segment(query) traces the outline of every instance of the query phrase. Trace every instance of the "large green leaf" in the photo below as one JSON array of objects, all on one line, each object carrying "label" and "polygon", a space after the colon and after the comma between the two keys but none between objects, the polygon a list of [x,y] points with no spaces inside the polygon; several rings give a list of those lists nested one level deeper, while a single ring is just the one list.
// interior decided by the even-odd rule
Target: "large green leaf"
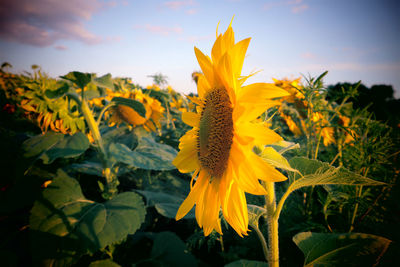
[{"label": "large green leaf", "polygon": [[169,146],[168,145],[156,143],[153,139],[147,137],[143,137],[139,140],[137,148],[134,150],[129,149],[126,145],[118,143],[111,143],[109,147],[109,153],[110,159],[119,162],[126,164],[133,167],[150,170],[171,170],[175,168],[172,164],[173,159],[175,158],[177,153],[176,150]]},{"label": "large green leaf", "polygon": [[49,164],[53,162],[56,158],[71,158],[76,157],[82,154],[89,148],[90,144],[88,138],[82,132],[78,132],[71,136],[69,135],[64,135],[62,140],[58,142],[44,153],[40,158],[42,159],[45,164]]},{"label": "large green leaf", "polygon": [[38,156],[49,149],[50,148],[58,142],[64,138],[64,135],[60,133],[48,132],[44,135],[40,134],[32,137],[24,141],[22,145],[22,149],[24,150],[24,157],[25,157],[29,158]]},{"label": "large green leaf", "polygon": [[[146,203],[148,207],[154,206],[158,213],[168,218],[174,219],[180,206],[184,200],[183,198],[176,196],[172,194],[168,194],[160,192],[156,192],[143,190],[135,190],[146,198]],[[194,208],[183,218],[188,219],[194,219],[195,215]]]},{"label": "large green leaf", "polygon": [[92,83],[96,85],[98,87],[103,88],[107,88],[113,90],[114,90],[114,85],[111,74],[107,74],[100,77],[92,79]]},{"label": "large green leaf", "polygon": [[268,263],[266,262],[257,261],[251,260],[246,260],[242,259],[230,263],[224,266],[227,267],[268,267]]},{"label": "large green leaf", "polygon": [[75,72],[71,72],[64,76],[61,76],[61,78],[74,82],[78,87],[83,89],[86,85],[92,81],[93,75],[93,74],[74,71]]},{"label": "large green leaf", "polygon": [[59,98],[65,95],[69,90],[69,86],[66,82],[62,83],[60,87],[55,90],[53,90],[49,89],[45,91],[45,96],[51,99]]},{"label": "large green leaf", "polygon": [[155,236],[151,254],[152,259],[162,263],[162,266],[180,266],[184,267],[189,266],[197,266],[197,262],[194,256],[189,253],[184,242],[175,234],[171,232],[161,232]]},{"label": "large green leaf", "polygon": [[146,110],[143,104],[140,102],[136,100],[128,98],[119,97],[115,97],[110,101],[116,105],[122,105],[127,106],[131,108],[137,112],[140,116],[145,117],[146,115]]},{"label": "large green leaf", "polygon": [[[57,176],[53,181],[43,192],[42,198],[36,201],[31,212],[30,223],[31,229],[42,235],[35,235],[39,239],[33,240],[34,244],[39,246],[42,243],[51,244],[51,240],[59,239],[57,244],[61,246],[60,250],[73,251],[77,251],[83,253],[87,251],[92,253],[109,245],[124,240],[128,234],[134,234],[144,221],[145,215],[145,209],[144,204],[140,196],[133,192],[125,192],[117,195],[110,200],[102,203],[98,203],[85,198],[82,193],[79,183],[74,179],[68,176],[63,171],[58,171]],[[74,247],[65,247],[67,243]]]},{"label": "large green leaf", "polygon": [[42,159],[44,164],[48,164],[52,163],[55,159],[60,158],[67,158],[76,157],[82,154],[88,149],[90,144],[88,138],[82,132],[78,132],[71,136],[69,135],[65,135],[58,133],[48,132],[43,135],[41,134],[33,137],[27,140],[23,144],[24,156],[29,158],[36,157]]},{"label": "large green leaf", "polygon": [[367,185],[371,186],[382,185],[386,185],[385,183],[373,180],[364,176],[351,172],[344,168],[331,166],[327,163],[316,160],[308,159],[304,157],[293,157],[289,162],[291,166],[296,169],[301,173],[290,173],[289,176],[292,182],[289,189],[293,191],[302,187],[309,186],[333,184],[340,185]]},{"label": "large green leaf", "polygon": [[382,237],[369,234],[353,233],[336,234],[332,233],[322,233],[302,232],[293,237],[293,240],[302,251],[305,257],[304,266],[375,266],[387,249],[391,241]]}]

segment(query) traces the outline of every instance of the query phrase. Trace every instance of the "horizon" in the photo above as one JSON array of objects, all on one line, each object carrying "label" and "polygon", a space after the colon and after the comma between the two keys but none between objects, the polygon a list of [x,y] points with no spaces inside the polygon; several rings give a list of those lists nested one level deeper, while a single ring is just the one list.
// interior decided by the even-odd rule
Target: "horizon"
[{"label": "horizon", "polygon": [[218,22],[219,33],[224,32],[233,17],[233,26],[236,42],[248,37],[252,38],[244,64],[242,75],[261,70],[258,74],[251,78],[251,82],[272,82],[272,78],[283,79],[293,79],[303,76],[316,77],[328,70],[323,82],[327,85],[361,82],[368,87],[384,84],[393,86],[395,99],[400,97],[400,35],[400,19],[396,15],[400,5],[394,1],[326,1],[308,0],[244,1],[238,0],[202,1],[187,0],[179,1],[152,1],[140,2],[121,0],[104,1],[90,0],[83,2],[76,0],[70,2],[41,0],[30,1],[26,0],[10,1],[1,0],[0,5],[0,14],[3,18],[0,22],[0,61],[12,64],[12,72],[30,71],[30,65],[37,65],[51,77],[58,77],[74,71],[95,73],[99,76],[109,73],[114,77],[130,77],[134,83],[144,87],[153,83],[149,75],[160,73],[168,77],[169,86],[182,93],[196,92],[196,86],[191,77],[191,72],[200,70],[193,49],[195,45],[205,54],[210,55]]}]

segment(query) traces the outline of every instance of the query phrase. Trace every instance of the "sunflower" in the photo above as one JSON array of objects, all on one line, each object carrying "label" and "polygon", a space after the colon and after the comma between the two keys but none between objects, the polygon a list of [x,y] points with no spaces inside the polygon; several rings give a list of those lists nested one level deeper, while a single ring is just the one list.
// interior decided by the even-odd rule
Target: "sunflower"
[{"label": "sunflower", "polygon": [[272,84],[258,83],[242,86],[249,76],[240,76],[245,55],[251,38],[245,39],[235,44],[233,30],[230,24],[225,33],[218,35],[212,49],[211,58],[205,55],[195,47],[195,54],[203,73],[199,75],[197,84],[198,98],[191,98],[197,105],[197,112],[184,112],[181,119],[192,128],[180,139],[179,152],[173,163],[180,172],[187,173],[192,172],[191,191],[180,207],[176,215],[176,220],[182,219],[196,204],[195,213],[198,224],[204,231],[204,236],[208,235],[214,230],[222,234],[219,215],[221,209],[225,219],[240,236],[247,235],[248,227],[248,216],[245,192],[258,195],[266,194],[264,187],[260,184],[259,180],[271,182],[282,181],[287,178],[252,151],[254,146],[274,143],[283,139],[278,134],[268,128],[265,123],[256,120],[265,110],[277,103],[270,98],[280,97],[288,95],[286,91]]},{"label": "sunflower", "polygon": [[160,121],[163,115],[164,109],[159,101],[143,93],[141,90],[136,89],[123,95],[123,97],[134,99],[140,102],[145,106],[146,112],[145,117],[140,116],[135,110],[127,106],[123,105],[118,105],[111,108],[111,116],[109,120],[109,126],[119,125],[120,123],[125,122],[130,125],[134,127],[141,125],[148,131],[156,131],[156,127],[161,128]]}]

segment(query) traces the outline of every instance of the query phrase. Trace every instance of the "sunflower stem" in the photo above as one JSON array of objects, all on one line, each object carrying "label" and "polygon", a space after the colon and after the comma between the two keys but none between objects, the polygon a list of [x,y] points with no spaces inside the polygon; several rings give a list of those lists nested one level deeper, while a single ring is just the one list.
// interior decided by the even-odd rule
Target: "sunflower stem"
[{"label": "sunflower stem", "polygon": [[116,193],[117,189],[118,182],[115,175],[111,169],[108,159],[107,153],[104,147],[98,125],[93,116],[93,114],[88,105],[86,100],[82,97],[81,104],[81,110],[88,126],[92,134],[94,141],[97,145],[98,148],[101,155],[103,168],[103,175],[106,180],[106,186],[104,194],[103,192],[103,196],[106,200],[110,198]]},{"label": "sunflower stem", "polygon": [[279,267],[279,249],[278,226],[278,216],[274,216],[277,208],[276,203],[275,190],[274,186],[274,182],[265,182],[264,185],[268,194],[265,196],[268,218],[267,216],[268,232],[268,246],[269,244],[268,262],[270,267]]}]

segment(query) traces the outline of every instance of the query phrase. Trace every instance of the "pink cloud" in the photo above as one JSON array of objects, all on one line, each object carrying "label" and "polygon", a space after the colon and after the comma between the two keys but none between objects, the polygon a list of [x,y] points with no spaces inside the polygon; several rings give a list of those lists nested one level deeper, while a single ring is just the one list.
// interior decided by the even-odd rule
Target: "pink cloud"
[{"label": "pink cloud", "polygon": [[178,26],[173,27],[169,27],[157,25],[153,25],[147,24],[145,25],[138,25],[134,26],[134,29],[142,29],[148,32],[149,32],[165,36],[167,36],[171,34],[179,34],[183,33],[183,31],[182,27]]},{"label": "pink cloud", "polygon": [[316,55],[310,52],[304,52],[306,53],[302,53],[300,56],[305,59],[315,59],[316,57]]},{"label": "pink cloud", "polygon": [[191,0],[184,0],[182,1],[173,1],[165,2],[163,5],[168,8],[171,9],[176,10],[181,8],[182,7],[191,6],[195,4],[195,1]]},{"label": "pink cloud", "polygon": [[303,12],[309,8],[309,6],[305,4],[301,5],[295,6],[291,8],[292,13],[296,14],[299,13]]},{"label": "pink cloud", "polygon": [[187,14],[192,15],[196,14],[198,10],[196,9],[190,9],[186,11]]},{"label": "pink cloud", "polygon": [[55,45],[54,48],[61,51],[69,49],[65,46],[63,45],[62,45]]},{"label": "pink cloud", "polygon": [[84,21],[90,20],[94,14],[107,7],[112,6],[114,2],[103,3],[98,0],[88,0],[84,1],[76,0],[63,1],[41,0],[21,0],[17,1],[1,1],[0,6],[0,38],[10,41],[38,46],[51,46],[58,40],[77,40],[89,44],[97,44],[103,41],[102,38],[87,30],[84,25]]},{"label": "pink cloud", "polygon": [[273,8],[279,7],[283,7],[290,8],[290,11],[294,14],[300,13],[303,12],[309,8],[309,5],[302,3],[305,1],[301,0],[296,0],[282,1],[278,0],[276,1],[272,1],[265,4],[264,3],[263,9],[265,10],[269,10]]}]

